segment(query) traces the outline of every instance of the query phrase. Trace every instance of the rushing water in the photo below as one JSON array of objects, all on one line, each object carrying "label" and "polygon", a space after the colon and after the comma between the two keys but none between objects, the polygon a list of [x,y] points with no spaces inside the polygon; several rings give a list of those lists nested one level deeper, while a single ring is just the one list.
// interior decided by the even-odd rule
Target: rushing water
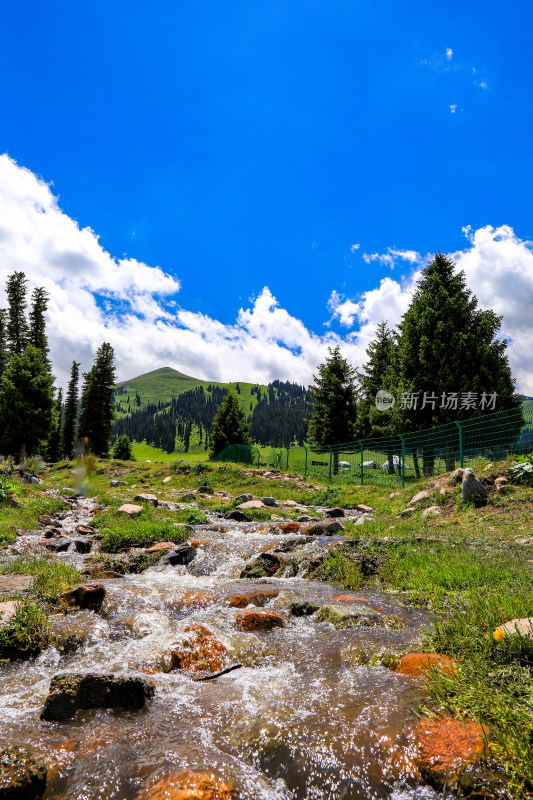
[{"label": "rushing water", "polygon": [[[51,647],[34,661],[3,666],[0,672],[0,736],[3,742],[32,745],[50,767],[46,798],[81,800],[133,800],[142,788],[179,769],[212,770],[236,789],[236,797],[246,800],[348,800],[392,797],[396,800],[430,797],[431,790],[415,786],[408,731],[423,691],[419,682],[372,662],[372,653],[407,650],[415,645],[429,621],[421,612],[403,607],[389,596],[358,591],[359,602],[396,621],[391,627],[335,629],[328,623],[316,623],[313,617],[292,617],[288,605],[294,597],[325,604],[341,593],[338,587],[297,577],[258,581],[238,579],[243,566],[251,557],[288,539],[260,524],[232,523],[225,533],[196,525],[194,537],[203,541],[189,567],[154,567],[141,574],[103,581],[107,594],[101,613],[79,611],[68,620],[82,625],[88,637],[79,651],[63,656]],[[156,684],[156,696],[142,712],[96,710],[81,712],[69,723],[42,722],[39,716],[52,677],[62,671],[99,672],[149,677]],[[191,673],[158,671],[162,655],[181,629],[193,622],[209,628],[229,651],[228,663],[240,662],[243,667],[209,682],[195,682]],[[284,615],[284,628],[242,633],[234,623],[238,610],[224,602],[229,595],[262,588],[273,595],[264,608]],[[90,522],[91,501],[82,500],[70,522]],[[22,547],[31,540],[22,536]]]}]

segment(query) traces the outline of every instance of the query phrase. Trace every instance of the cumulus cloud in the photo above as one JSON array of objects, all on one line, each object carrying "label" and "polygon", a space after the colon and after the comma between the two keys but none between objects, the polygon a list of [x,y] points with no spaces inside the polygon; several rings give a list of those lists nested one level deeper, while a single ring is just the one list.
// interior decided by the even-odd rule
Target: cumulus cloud
[{"label": "cumulus cloud", "polygon": [[453,57],[453,52],[452,48],[448,47],[447,47],[445,52],[446,58],[449,61],[451,61]]},{"label": "cumulus cloud", "polygon": [[[268,287],[240,310],[234,324],[225,324],[208,316],[178,307],[179,281],[159,267],[153,267],[131,258],[115,259],[103,249],[92,229],[80,229],[76,222],[62,212],[49,186],[5,156],[0,156],[0,308],[5,306],[5,278],[16,269],[26,272],[31,286],[44,286],[50,294],[48,333],[54,370],[61,385],[65,385],[73,358],[82,362],[82,369],[89,368],[99,343],[109,340],[116,350],[119,380],[166,365],[207,380],[269,381],[278,378],[308,385],[330,346],[340,344],[346,358],[356,367],[365,362],[365,350],[382,318],[393,328],[407,310],[422,267],[430,259],[414,250],[387,249],[384,253],[363,254],[364,261],[392,265],[402,261],[411,271],[400,279],[383,278],[377,287],[351,298],[333,290],[328,302],[331,318],[347,330],[343,336],[328,329],[320,335],[308,330],[302,321],[280,306]],[[503,316],[502,334],[509,339],[509,355],[520,392],[533,395],[533,319],[533,243],[519,239],[510,226],[486,227],[476,230],[465,226],[466,248],[451,255],[465,274],[482,307],[491,308]]]},{"label": "cumulus cloud", "polygon": [[452,104],[449,106],[451,114],[455,114],[457,110],[457,104]]},{"label": "cumulus cloud", "polygon": [[15,269],[23,271],[29,279],[29,288],[44,286],[49,293],[48,334],[55,374],[61,384],[65,385],[73,358],[82,361],[82,370],[89,367],[99,344],[106,339],[116,350],[119,379],[125,379],[157,367],[167,365],[205,379],[266,381],[278,378],[309,384],[317,365],[326,357],[328,346],[342,343],[347,358],[358,364],[360,353],[357,342],[343,341],[331,331],[320,336],[308,331],[301,321],[280,306],[266,286],[249,307],[241,309],[234,325],[226,325],[208,316],[177,307],[176,298],[181,286],[177,278],[132,258],[115,259],[103,249],[96,234],[89,228],[81,229],[75,221],[62,212],[49,186],[4,154],[0,159],[0,308],[6,305],[4,289],[6,279]]},{"label": "cumulus cloud", "polygon": [[360,243],[355,243],[353,244],[352,244],[350,249],[352,253],[356,253],[357,249],[358,251],[360,247]]}]

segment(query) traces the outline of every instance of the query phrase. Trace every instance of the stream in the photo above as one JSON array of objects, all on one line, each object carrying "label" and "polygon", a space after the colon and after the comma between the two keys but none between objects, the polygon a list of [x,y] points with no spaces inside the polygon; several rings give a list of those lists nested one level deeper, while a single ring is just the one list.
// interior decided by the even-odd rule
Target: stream
[{"label": "stream", "polygon": [[[437,797],[433,790],[417,785],[411,732],[417,706],[424,693],[421,682],[372,662],[372,654],[414,650],[429,622],[424,612],[403,606],[391,596],[370,592],[346,592],[333,585],[297,576],[251,580],[238,578],[244,565],[263,551],[280,547],[291,537],[265,523],[236,523],[212,514],[209,525],[194,525],[196,556],[187,566],[155,566],[142,573],[102,581],[107,594],[101,612],[81,611],[52,619],[53,625],[77,626],[83,634],[81,648],[62,654],[52,646],[33,661],[12,663],[0,667],[0,740],[5,743],[31,746],[46,762],[49,773],[45,798],[67,800],[134,800],[158,780],[181,770],[210,771],[232,787],[238,800],[353,800],[391,797],[395,800]],[[97,709],[79,712],[70,722],[41,722],[40,715],[53,676],[65,671],[147,677],[156,685],[155,696],[141,712]],[[241,663],[242,667],[210,681],[196,682],[195,674],[183,670],[161,671],[165,653],[187,625],[207,627],[227,649],[226,665]],[[336,629],[329,622],[315,622],[316,615],[295,617],[289,607],[296,598],[317,604],[363,605],[380,613],[385,625]],[[284,626],[266,630],[242,631],[235,622],[242,609],[228,605],[228,597],[262,590],[264,609],[282,615]],[[76,524],[89,525],[95,508],[92,499],[78,498],[60,523],[66,536],[72,535]],[[35,532],[25,532],[15,542],[18,552],[43,546]],[[87,557],[70,551],[56,556],[83,567]],[[320,537],[313,547],[331,547],[333,537]]]}]

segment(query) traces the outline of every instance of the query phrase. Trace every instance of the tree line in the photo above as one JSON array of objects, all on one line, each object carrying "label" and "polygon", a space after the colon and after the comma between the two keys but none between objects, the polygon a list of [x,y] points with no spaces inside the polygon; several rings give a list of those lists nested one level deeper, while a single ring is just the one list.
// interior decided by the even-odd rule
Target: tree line
[{"label": "tree line", "polygon": [[47,460],[56,461],[65,456],[72,457],[81,441],[85,450],[104,456],[108,455],[114,407],[113,398],[115,378],[114,351],[110,344],[104,342],[98,349],[93,366],[83,377],[81,396],[79,392],[79,363],[73,362],[65,402],[61,388],[55,390],[46,331],[46,313],[50,297],[43,287],[36,287],[32,292],[28,309],[28,280],[23,272],[16,271],[7,278],[6,289],[8,308],[0,310],[0,452],[11,455],[23,462],[30,454],[41,453]]}]

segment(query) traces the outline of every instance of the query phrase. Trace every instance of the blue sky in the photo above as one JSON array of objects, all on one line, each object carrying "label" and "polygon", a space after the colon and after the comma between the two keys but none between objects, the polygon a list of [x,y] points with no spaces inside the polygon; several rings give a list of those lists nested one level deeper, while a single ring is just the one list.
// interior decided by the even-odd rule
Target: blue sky
[{"label": "blue sky", "polygon": [[[365,322],[364,317],[329,313],[343,301],[356,304],[385,280],[408,281],[430,252],[466,252],[472,245],[462,229],[508,226],[527,254],[533,231],[531,190],[533,89],[530,36],[533,12],[527,2],[414,2],[350,0],[295,2],[98,2],[4,3],[0,36],[0,151],[49,185],[63,215],[96,232],[101,248],[117,260],[126,256],[174,276],[180,285],[175,308],[231,326],[267,285],[279,307],[301,322],[310,335],[351,337]],[[97,306],[117,312],[123,299],[95,292]],[[176,357],[174,366],[192,367]]]}]

